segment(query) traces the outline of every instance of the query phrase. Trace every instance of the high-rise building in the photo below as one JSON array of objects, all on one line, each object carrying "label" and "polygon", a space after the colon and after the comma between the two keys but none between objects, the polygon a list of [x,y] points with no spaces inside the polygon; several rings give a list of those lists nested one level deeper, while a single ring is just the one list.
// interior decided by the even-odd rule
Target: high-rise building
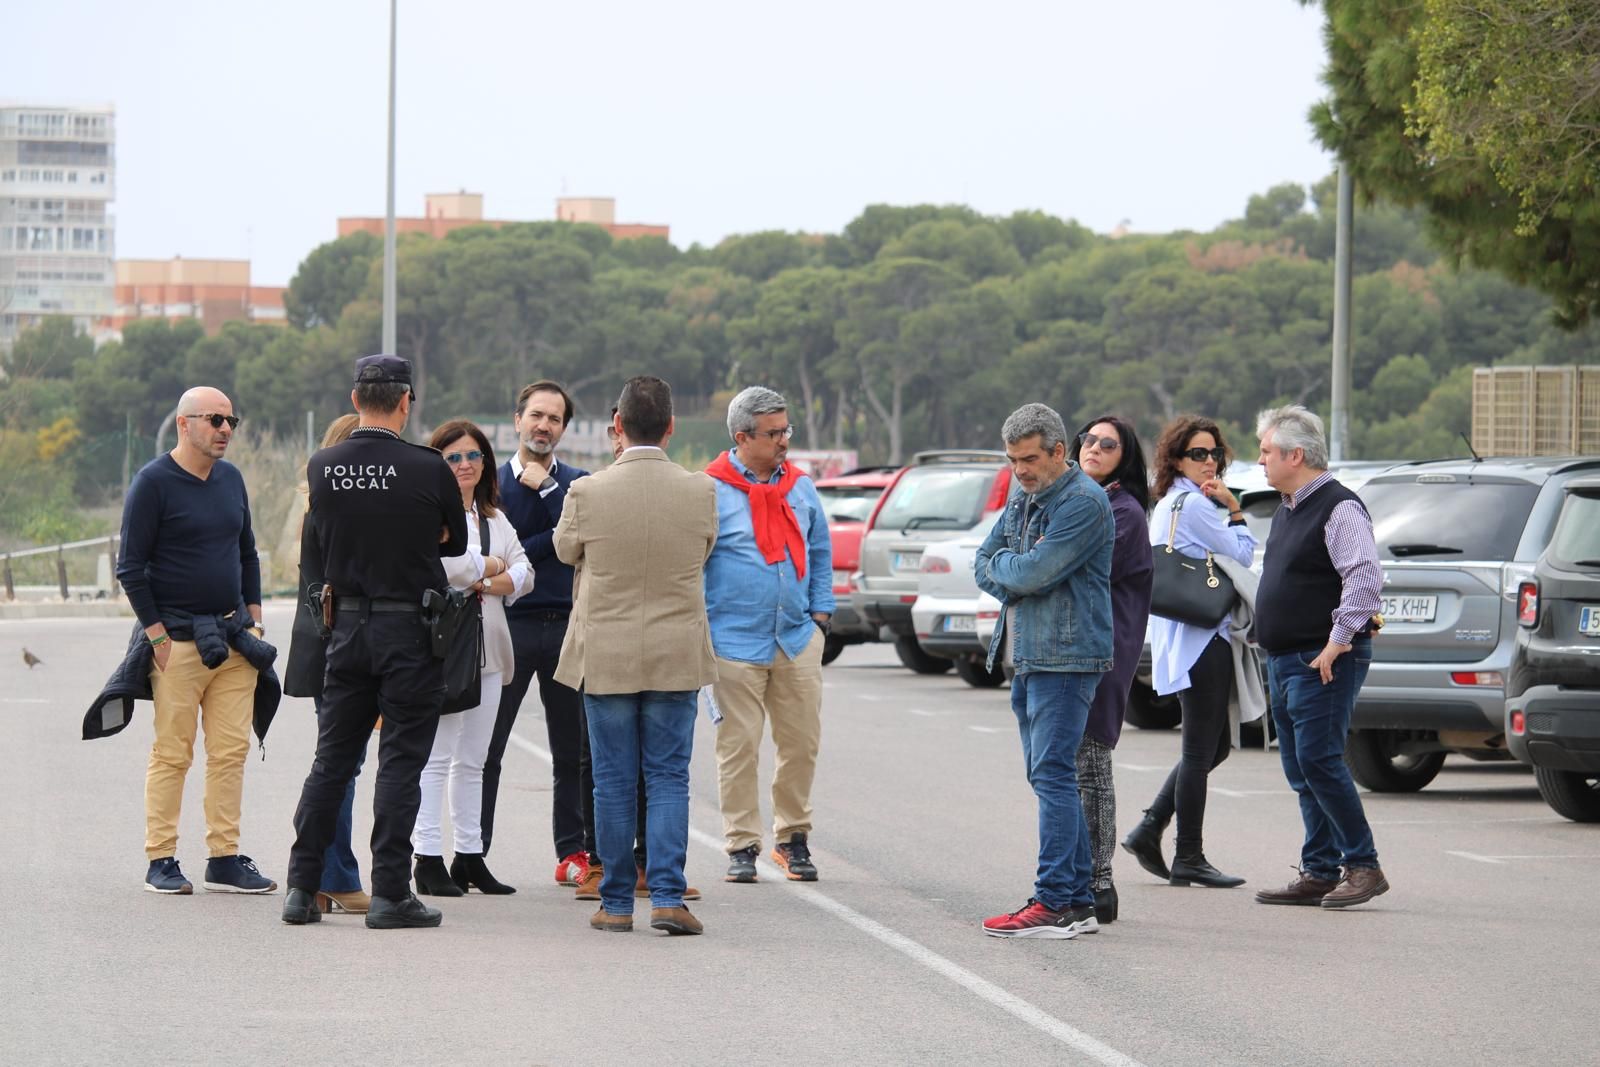
[{"label": "high-rise building", "polygon": [[115,194],[115,110],[111,105],[80,107],[31,105],[0,101],[0,348],[8,348],[19,332],[48,316],[67,315],[86,331],[114,311],[114,218],[108,210]]}]

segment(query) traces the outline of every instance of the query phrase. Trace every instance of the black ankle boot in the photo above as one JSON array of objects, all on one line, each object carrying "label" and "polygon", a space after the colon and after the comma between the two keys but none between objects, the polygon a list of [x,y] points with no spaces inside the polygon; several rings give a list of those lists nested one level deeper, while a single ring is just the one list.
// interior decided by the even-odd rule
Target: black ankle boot
[{"label": "black ankle boot", "polygon": [[1214,888],[1231,888],[1245,884],[1245,879],[1222,873],[1209,863],[1200,851],[1184,855],[1175,855],[1171,870],[1170,883],[1175,886],[1188,886],[1197,885]]},{"label": "black ankle boot", "polygon": [[449,876],[456,886],[464,893],[470,888],[475,887],[481,892],[488,895],[507,895],[517,892],[514,887],[501,883],[489,872],[482,853],[475,854],[457,853],[454,858],[449,870]]},{"label": "black ankle boot", "polygon": [[1112,885],[1104,888],[1093,890],[1095,911],[1098,922],[1103,925],[1115,922],[1118,916],[1118,896],[1116,888]]},{"label": "black ankle boot", "polygon": [[1160,819],[1152,815],[1150,809],[1145,809],[1144,817],[1121,843],[1121,847],[1135,857],[1142,868],[1153,875],[1164,880],[1169,879],[1171,874],[1161,852],[1161,837],[1171,817]]},{"label": "black ankle boot", "polygon": [[443,863],[442,856],[416,854],[414,876],[418,894],[446,897],[458,897],[464,895],[464,890],[453,881]]}]

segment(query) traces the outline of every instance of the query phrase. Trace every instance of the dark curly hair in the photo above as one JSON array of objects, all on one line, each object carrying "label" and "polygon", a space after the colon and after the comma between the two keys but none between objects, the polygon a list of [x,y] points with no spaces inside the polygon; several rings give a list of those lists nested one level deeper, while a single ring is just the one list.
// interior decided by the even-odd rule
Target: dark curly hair
[{"label": "dark curly hair", "polygon": [[1203,416],[1183,414],[1167,425],[1160,434],[1155,449],[1155,478],[1153,490],[1157,499],[1164,497],[1176,479],[1182,475],[1177,466],[1182,452],[1188,448],[1190,440],[1197,434],[1204,432],[1212,435],[1217,445],[1225,450],[1226,455],[1217,467],[1217,477],[1221,477],[1233,455],[1217,423]]},{"label": "dark curly hair", "polygon": [[1095,425],[1110,424],[1115,428],[1121,444],[1120,461],[1109,480],[1115,481],[1147,511],[1150,507],[1150,495],[1146,462],[1136,432],[1130,423],[1118,416],[1106,414],[1090,420],[1080,427],[1069,443],[1068,459],[1078,461],[1082,447],[1081,437]]},{"label": "dark curly hair", "polygon": [[484,432],[470,420],[459,419],[446,422],[435,429],[429,439],[429,446],[437,450],[442,450],[443,446],[463,436],[471,437],[483,455],[480,476],[474,488],[474,501],[483,517],[495,516],[499,503],[498,475],[496,462],[492,448]]}]

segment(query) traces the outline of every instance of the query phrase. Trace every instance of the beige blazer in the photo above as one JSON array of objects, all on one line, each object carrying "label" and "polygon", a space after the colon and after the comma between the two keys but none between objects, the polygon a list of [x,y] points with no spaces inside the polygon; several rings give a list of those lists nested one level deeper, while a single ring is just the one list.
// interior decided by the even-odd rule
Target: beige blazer
[{"label": "beige blazer", "polygon": [[614,465],[570,485],[553,539],[558,558],[578,569],[573,608],[555,676],[564,685],[598,695],[695,690],[714,682],[717,676],[704,599],[703,566],[715,543],[718,525],[715,487],[709,476],[684,470],[658,449],[625,452]]}]

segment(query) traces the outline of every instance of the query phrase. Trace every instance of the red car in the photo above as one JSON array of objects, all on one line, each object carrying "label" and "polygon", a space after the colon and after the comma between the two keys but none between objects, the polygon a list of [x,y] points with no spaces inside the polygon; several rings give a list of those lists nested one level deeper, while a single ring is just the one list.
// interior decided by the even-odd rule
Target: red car
[{"label": "red car", "polygon": [[836,659],[846,645],[878,640],[878,627],[863,623],[850,601],[849,575],[858,568],[861,539],[868,519],[885,488],[891,484],[900,468],[892,466],[858,467],[841,475],[818,480],[815,484],[829,522],[833,569],[833,589],[837,604],[822,660],[825,665]]}]

